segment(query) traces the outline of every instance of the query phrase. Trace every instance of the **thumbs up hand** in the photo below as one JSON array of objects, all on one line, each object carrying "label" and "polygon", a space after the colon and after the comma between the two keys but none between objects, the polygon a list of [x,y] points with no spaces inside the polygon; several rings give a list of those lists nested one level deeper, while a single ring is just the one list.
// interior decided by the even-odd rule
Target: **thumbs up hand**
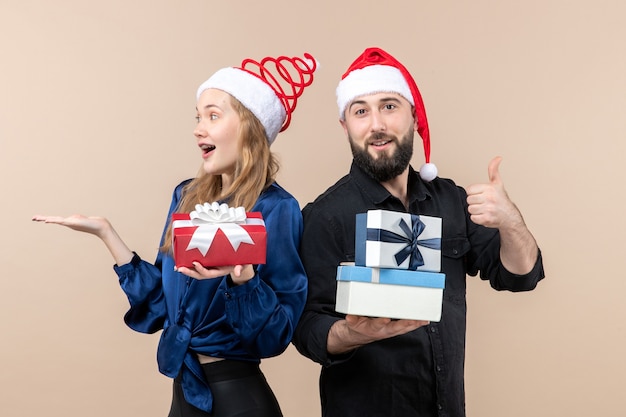
[{"label": "thumbs up hand", "polygon": [[482,184],[475,184],[466,188],[467,196],[468,210],[471,219],[474,223],[488,227],[500,229],[510,227],[516,227],[524,224],[521,214],[515,205],[510,199],[507,194],[499,171],[499,167],[502,157],[496,157],[489,162],[488,171],[489,182]]}]

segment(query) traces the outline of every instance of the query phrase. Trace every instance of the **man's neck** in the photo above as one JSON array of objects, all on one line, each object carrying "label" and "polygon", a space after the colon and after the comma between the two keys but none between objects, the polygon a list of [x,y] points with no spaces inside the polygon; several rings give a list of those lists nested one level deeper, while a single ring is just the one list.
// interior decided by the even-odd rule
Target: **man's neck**
[{"label": "man's neck", "polygon": [[408,167],[401,174],[394,178],[390,180],[385,182],[381,182],[381,185],[391,194],[397,198],[403,203],[404,207],[408,209],[408,197],[407,193],[408,185],[408,171],[409,173]]}]

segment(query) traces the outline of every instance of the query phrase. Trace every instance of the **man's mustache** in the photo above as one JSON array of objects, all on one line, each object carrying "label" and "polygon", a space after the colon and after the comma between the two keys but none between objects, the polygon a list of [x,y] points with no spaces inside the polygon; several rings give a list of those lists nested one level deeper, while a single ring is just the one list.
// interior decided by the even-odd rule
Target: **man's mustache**
[{"label": "man's mustache", "polygon": [[396,141],[398,140],[395,136],[382,132],[376,132],[369,136],[369,142],[381,140]]}]

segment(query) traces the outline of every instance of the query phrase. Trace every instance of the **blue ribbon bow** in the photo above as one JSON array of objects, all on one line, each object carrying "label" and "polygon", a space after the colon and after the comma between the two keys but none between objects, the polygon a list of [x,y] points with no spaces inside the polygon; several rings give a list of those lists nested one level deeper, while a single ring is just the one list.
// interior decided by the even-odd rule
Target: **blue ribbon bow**
[{"label": "blue ribbon bow", "polygon": [[415,270],[424,264],[423,257],[419,250],[418,246],[434,249],[441,249],[441,238],[422,239],[418,239],[419,235],[423,232],[426,226],[420,219],[418,215],[411,215],[412,229],[408,226],[404,219],[400,219],[399,226],[404,233],[404,236],[384,229],[367,229],[367,240],[376,240],[387,243],[405,243],[404,247],[394,255],[397,266],[401,265],[409,256],[410,258],[408,270]]}]

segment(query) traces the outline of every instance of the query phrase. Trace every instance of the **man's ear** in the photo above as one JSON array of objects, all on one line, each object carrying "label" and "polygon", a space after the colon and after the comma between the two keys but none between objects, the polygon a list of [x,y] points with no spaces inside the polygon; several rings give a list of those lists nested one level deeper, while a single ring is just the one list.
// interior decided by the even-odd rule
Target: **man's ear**
[{"label": "man's ear", "polygon": [[339,119],[339,121],[343,129],[346,136],[347,138],[348,136],[348,134],[346,122],[345,120]]}]

